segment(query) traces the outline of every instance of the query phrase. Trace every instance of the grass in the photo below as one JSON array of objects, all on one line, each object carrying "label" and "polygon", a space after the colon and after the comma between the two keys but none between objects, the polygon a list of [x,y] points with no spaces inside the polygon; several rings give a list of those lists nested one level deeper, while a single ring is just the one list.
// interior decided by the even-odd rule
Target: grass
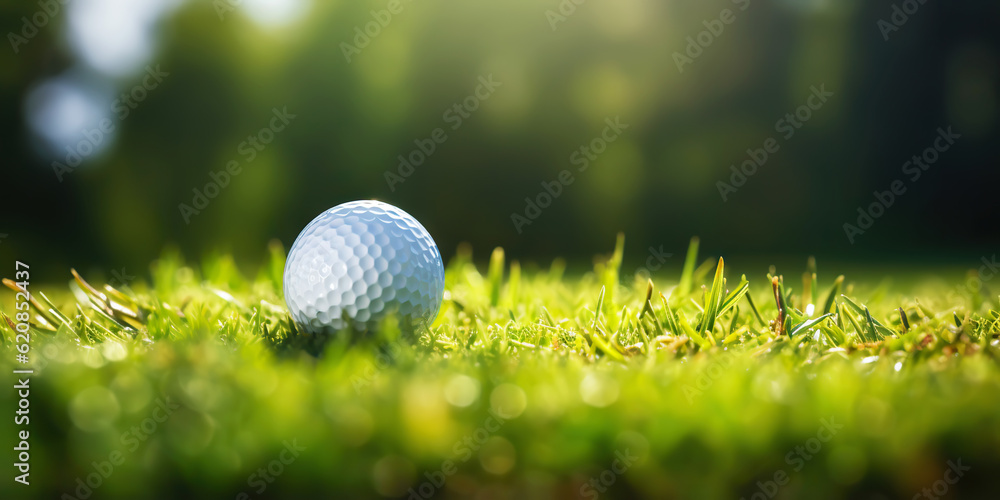
[{"label": "grass", "polygon": [[[32,356],[37,370],[31,381],[32,486],[0,485],[2,497],[81,498],[91,489],[94,498],[242,498],[307,496],[319,492],[362,498],[426,496],[437,498],[748,498],[802,498],[912,497],[944,477],[951,461],[971,466],[947,495],[989,498],[998,490],[988,472],[1000,465],[999,299],[981,287],[918,285],[902,292],[819,272],[811,259],[800,273],[753,278],[728,276],[724,259],[698,259],[698,240],[693,240],[679,276],[622,276],[624,237],[619,237],[613,254],[596,262],[593,272],[568,278],[559,259],[546,270],[506,261],[501,248],[492,253],[485,275],[473,263],[470,249],[462,247],[446,268],[446,298],[437,321],[417,338],[404,338],[391,319],[370,336],[315,338],[297,333],[280,298],[284,250],[273,244],[270,259],[252,280],[239,272],[230,255],[214,255],[196,269],[169,252],[151,265],[150,280],[116,288],[88,282],[75,273],[69,288],[32,286]],[[11,304],[5,305],[1,369],[16,369]],[[13,437],[21,427],[4,417],[0,434]],[[16,394],[0,391],[3,408],[15,408]]]}]

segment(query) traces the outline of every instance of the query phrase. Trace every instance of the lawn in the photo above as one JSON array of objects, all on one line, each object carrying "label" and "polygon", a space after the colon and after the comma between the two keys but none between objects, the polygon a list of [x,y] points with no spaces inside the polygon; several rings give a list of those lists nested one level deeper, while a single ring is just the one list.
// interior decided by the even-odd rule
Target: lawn
[{"label": "lawn", "polygon": [[[417,337],[405,337],[390,319],[376,333],[316,338],[297,333],[280,296],[285,250],[273,244],[270,259],[253,276],[242,275],[229,255],[215,255],[193,266],[171,251],[152,263],[148,275],[112,286],[67,273],[68,284],[32,284],[30,411],[30,487],[4,480],[2,498],[747,498],[995,498],[998,490],[988,472],[1000,466],[1000,306],[983,283],[920,281],[901,289],[804,263],[799,269],[761,271],[749,278],[730,274],[724,259],[699,257],[694,239],[679,273],[623,273],[623,237],[613,251],[584,273],[568,272],[560,259],[543,267],[506,260],[502,250],[493,251],[487,268],[477,268],[465,247],[446,266],[446,298],[437,321]],[[7,372],[25,367],[16,362],[14,292],[4,298],[0,368]],[[6,415],[0,422],[5,445],[23,428]],[[0,391],[2,407],[13,413],[19,395],[11,389]]]}]

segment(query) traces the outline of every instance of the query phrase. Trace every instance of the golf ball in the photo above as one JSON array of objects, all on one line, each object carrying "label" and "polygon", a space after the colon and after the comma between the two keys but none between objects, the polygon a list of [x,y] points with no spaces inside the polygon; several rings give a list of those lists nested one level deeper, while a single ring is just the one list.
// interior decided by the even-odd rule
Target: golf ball
[{"label": "golf ball", "polygon": [[439,250],[427,230],[413,217],[399,208],[382,202],[365,200],[344,203],[326,211],[311,221],[296,238],[288,255],[284,271],[284,289],[285,299],[293,318],[300,327],[311,333],[331,333],[352,326],[358,331],[374,329],[388,314],[396,314],[403,330],[411,330],[421,324],[429,325],[438,313],[444,294],[444,269]]}]

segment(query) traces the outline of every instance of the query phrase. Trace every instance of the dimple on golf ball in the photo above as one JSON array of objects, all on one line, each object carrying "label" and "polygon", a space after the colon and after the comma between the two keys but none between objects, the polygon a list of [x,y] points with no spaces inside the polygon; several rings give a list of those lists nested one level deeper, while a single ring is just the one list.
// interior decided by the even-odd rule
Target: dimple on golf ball
[{"label": "dimple on golf ball", "polygon": [[427,326],[435,319],[442,302],[444,290],[444,269],[439,250],[427,230],[413,217],[399,208],[382,202],[365,200],[344,203],[326,211],[311,221],[296,238],[288,255],[284,271],[284,289],[285,299],[293,318],[300,327],[311,333],[332,333],[352,326],[358,331],[375,329],[388,314],[397,315],[403,328],[409,331],[422,324]]}]

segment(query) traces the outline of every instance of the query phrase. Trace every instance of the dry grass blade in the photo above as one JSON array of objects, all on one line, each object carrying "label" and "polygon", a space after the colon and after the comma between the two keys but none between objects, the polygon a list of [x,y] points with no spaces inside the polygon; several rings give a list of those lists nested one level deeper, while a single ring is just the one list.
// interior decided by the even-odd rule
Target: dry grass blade
[{"label": "dry grass blade", "polygon": [[[92,307],[104,316],[128,329],[139,330],[144,326],[144,316],[133,301],[110,286],[104,286],[110,293],[106,294],[95,288],[82,278],[75,269],[70,269],[75,281],[89,296]],[[133,304],[132,309],[122,302]],[[112,300],[110,296],[115,296],[116,300]]]},{"label": "dry grass blade", "polygon": [[778,277],[772,277],[772,289],[775,299],[778,311],[778,317],[772,325],[773,330],[777,336],[781,336],[784,330],[785,318],[785,308],[783,307],[784,301],[781,295],[779,279]]},{"label": "dry grass blade", "polygon": [[78,285],[89,294],[100,299],[101,302],[107,302],[107,296],[103,293],[91,286],[87,281],[82,278],[76,270],[71,268],[70,271]]},{"label": "dry grass blade", "polygon": [[[12,320],[4,313],[0,310],[0,316],[2,316],[5,321],[12,332],[16,332],[16,326]],[[4,340],[4,336],[0,335],[0,341]]]},{"label": "dry grass blade", "polygon": [[57,323],[56,318],[49,317],[50,312],[37,301],[31,293],[23,289],[10,279],[4,278],[2,281],[3,284],[16,292],[22,293],[26,296],[28,301],[31,305],[39,314],[36,318],[39,322],[41,328],[51,331],[55,331],[57,329],[56,325]]}]

